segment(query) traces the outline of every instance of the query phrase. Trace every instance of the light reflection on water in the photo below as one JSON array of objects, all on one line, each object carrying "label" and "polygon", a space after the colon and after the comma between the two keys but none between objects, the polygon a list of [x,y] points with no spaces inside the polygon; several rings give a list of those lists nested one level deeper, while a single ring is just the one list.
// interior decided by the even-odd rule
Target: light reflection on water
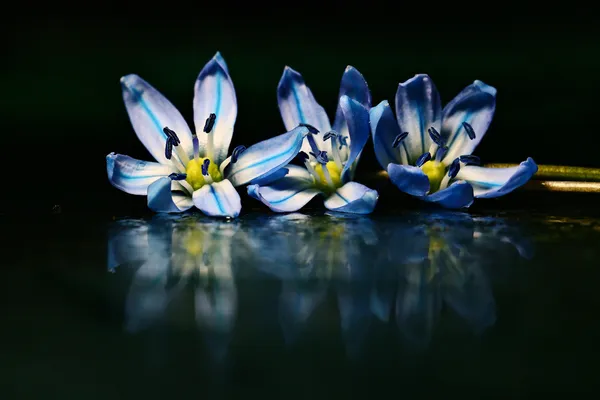
[{"label": "light reflection on water", "polygon": [[249,216],[241,220],[224,221],[195,216],[173,216],[157,215],[149,220],[122,220],[114,222],[109,230],[108,247],[108,268],[118,280],[123,269],[137,267],[126,296],[124,329],[133,335],[159,325],[195,326],[202,333],[214,361],[222,362],[227,355],[243,298],[238,295],[238,285],[250,285],[260,295],[262,279],[275,279],[281,283],[280,294],[267,300],[277,303],[279,325],[286,345],[293,346],[311,329],[311,316],[331,295],[336,299],[341,335],[348,356],[352,358],[360,355],[372,324],[395,324],[400,343],[414,350],[426,349],[446,309],[460,319],[472,334],[480,334],[493,325],[496,319],[496,309],[492,289],[492,279],[502,279],[503,270],[510,269],[518,258],[532,258],[533,246],[519,228],[500,218],[479,218],[457,212],[410,213],[387,219],[329,214],[315,216],[300,214]]}]

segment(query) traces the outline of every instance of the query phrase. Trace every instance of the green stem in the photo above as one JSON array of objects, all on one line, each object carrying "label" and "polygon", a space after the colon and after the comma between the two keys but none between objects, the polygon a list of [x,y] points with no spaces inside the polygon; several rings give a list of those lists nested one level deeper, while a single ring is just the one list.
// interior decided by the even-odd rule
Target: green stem
[{"label": "green stem", "polygon": [[[600,182],[600,169],[598,168],[579,167],[554,165],[538,165],[538,172],[534,175],[533,179],[538,180],[549,180],[576,181]],[[491,164],[486,164],[485,167],[494,168],[500,168],[515,167],[519,164],[508,164],[495,163]]]}]

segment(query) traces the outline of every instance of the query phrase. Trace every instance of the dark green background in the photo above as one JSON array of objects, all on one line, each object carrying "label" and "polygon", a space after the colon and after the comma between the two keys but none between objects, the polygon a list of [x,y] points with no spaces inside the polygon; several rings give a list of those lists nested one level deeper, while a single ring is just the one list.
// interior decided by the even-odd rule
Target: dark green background
[{"label": "dark green background", "polygon": [[[361,70],[371,89],[375,105],[385,98],[393,102],[397,84],[419,73],[428,73],[437,85],[444,104],[476,78],[498,88],[497,113],[489,131],[476,153],[486,162],[519,162],[531,155],[539,164],[565,164],[600,167],[595,147],[600,62],[596,23],[582,8],[578,15],[557,8],[554,18],[537,11],[526,15],[521,8],[464,5],[463,9],[451,5],[434,13],[436,3],[422,3],[410,8],[402,4],[336,2],[317,6],[285,2],[269,9],[251,5],[241,8],[225,2],[211,5],[199,4],[193,9],[165,3],[159,8],[123,5],[118,14],[93,13],[18,15],[5,19],[3,36],[9,41],[0,76],[5,127],[3,167],[24,186],[25,192],[35,189],[35,196],[2,199],[11,206],[47,208],[57,203],[71,208],[91,199],[101,207],[127,198],[107,183],[104,156],[112,151],[148,160],[149,156],[132,131],[121,97],[119,77],[136,72],[168,97],[191,123],[193,84],[200,69],[218,49],[225,57],[236,88],[239,110],[233,144],[249,144],[285,132],[276,102],[276,87],[285,64],[301,72],[320,103],[333,115],[341,74],[348,63]],[[363,172],[379,168],[368,145],[360,168]]]}]

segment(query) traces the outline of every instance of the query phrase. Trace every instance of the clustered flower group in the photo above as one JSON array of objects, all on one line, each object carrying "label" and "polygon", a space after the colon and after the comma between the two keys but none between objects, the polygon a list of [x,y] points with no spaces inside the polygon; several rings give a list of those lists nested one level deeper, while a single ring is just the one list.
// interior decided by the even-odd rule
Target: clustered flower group
[{"label": "clustered flower group", "polygon": [[236,94],[225,60],[218,52],[202,69],[195,83],[193,105],[195,130],[191,129],[177,109],[160,93],[136,74],[120,78],[124,101],[135,133],[157,162],[146,162],[113,152],[106,157],[108,178],[112,185],[127,193],[147,196],[149,208],[156,212],[183,212],[195,206],[208,216],[236,218],[241,212],[241,201],[236,187],[246,185],[248,194],[276,212],[296,212],[319,194],[323,195],[325,208],[334,211],[368,215],[374,210],[379,196],[376,191],[354,181],[354,174],[363,149],[371,133],[377,160],[386,171],[392,183],[405,193],[447,208],[468,208],[475,198],[490,198],[504,195],[523,185],[537,172],[537,166],[531,158],[512,168],[484,168],[473,152],[487,131],[495,111],[496,89],[476,79],[442,109],[439,93],[430,77],[421,73],[399,85],[395,100],[395,116],[387,100],[371,108],[371,95],[365,79],[355,68],[348,66],[342,77],[336,113],[332,124],[323,107],[319,105],[300,74],[289,67],[285,68],[277,89],[278,104],[287,132],[248,147],[238,146],[228,153],[238,110]]}]

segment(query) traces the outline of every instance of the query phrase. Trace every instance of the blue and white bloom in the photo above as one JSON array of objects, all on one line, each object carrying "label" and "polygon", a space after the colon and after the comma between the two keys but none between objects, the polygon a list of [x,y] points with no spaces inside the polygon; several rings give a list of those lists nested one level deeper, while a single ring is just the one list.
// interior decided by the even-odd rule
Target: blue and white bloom
[{"label": "blue and white bloom", "polygon": [[127,156],[114,153],[107,155],[107,172],[110,183],[119,189],[131,194],[148,196],[148,207],[157,212],[178,213],[189,209],[194,205],[209,216],[228,217],[237,217],[241,209],[241,201],[235,187],[267,176],[284,166],[297,155],[308,132],[307,127],[298,127],[286,133],[256,144],[247,149],[243,146],[236,147],[229,158],[227,157],[237,113],[237,102],[234,87],[225,62],[218,51],[201,71],[196,81],[193,109],[196,134],[192,132],[178,110],[160,93],[137,75],[128,75],[121,78],[123,97],[133,127],[138,137],[157,162],[140,161]]},{"label": "blue and white bloom", "polygon": [[384,101],[370,110],[370,119],[376,156],[382,167],[386,169],[391,180],[400,190],[429,202],[434,202],[448,208],[470,207],[474,198],[490,198],[504,195],[525,184],[537,171],[537,164],[530,158],[513,168],[484,168],[480,166],[478,157],[471,155],[487,131],[495,111],[496,89],[477,80],[462,91],[442,109],[439,93],[428,75],[420,74],[399,85],[396,95],[396,119],[388,102]]},{"label": "blue and white bloom", "polygon": [[319,105],[299,73],[286,66],[278,86],[278,103],[287,130],[299,125],[308,126],[311,134],[306,136],[300,156],[304,166],[287,165],[287,175],[280,179],[272,181],[265,186],[258,184],[248,186],[249,195],[259,200],[275,212],[292,212],[300,209],[319,193],[325,195],[325,207],[333,211],[366,214],[372,212],[378,199],[378,192],[353,181],[354,173],[363,148],[369,137],[369,110],[371,103],[371,96],[365,80],[355,68],[348,66],[342,77],[338,104],[333,129],[323,107]]}]

